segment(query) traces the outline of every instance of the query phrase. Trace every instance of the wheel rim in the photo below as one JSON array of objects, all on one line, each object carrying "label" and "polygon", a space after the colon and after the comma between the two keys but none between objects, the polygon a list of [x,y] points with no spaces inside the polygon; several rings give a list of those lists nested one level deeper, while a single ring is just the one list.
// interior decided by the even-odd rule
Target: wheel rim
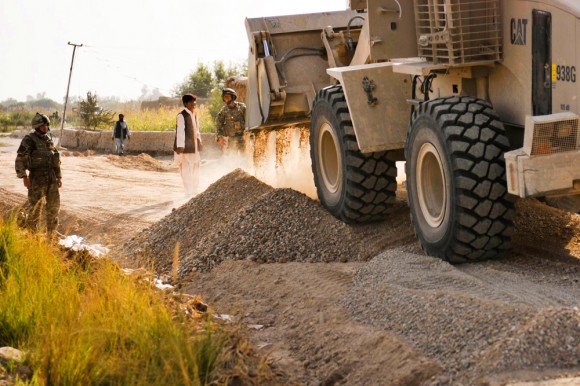
[{"label": "wheel rim", "polygon": [[338,140],[334,131],[329,123],[325,122],[321,125],[318,145],[319,163],[321,167],[321,174],[324,185],[327,190],[332,193],[336,193],[340,189],[342,173],[338,151]]},{"label": "wheel rim", "polygon": [[418,199],[422,215],[427,223],[434,228],[440,226],[445,218],[447,194],[445,187],[446,183],[445,176],[442,165],[441,158],[436,148],[430,143],[424,143],[421,148],[418,155],[417,166],[417,179],[416,183],[417,189]]}]

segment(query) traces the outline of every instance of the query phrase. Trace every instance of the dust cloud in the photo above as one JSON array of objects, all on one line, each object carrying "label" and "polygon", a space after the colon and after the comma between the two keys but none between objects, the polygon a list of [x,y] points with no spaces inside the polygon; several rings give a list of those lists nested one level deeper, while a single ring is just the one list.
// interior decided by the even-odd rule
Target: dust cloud
[{"label": "dust cloud", "polygon": [[252,168],[248,172],[264,182],[276,188],[291,188],[300,192],[313,199],[317,199],[316,189],[314,183],[314,179],[311,168],[310,151],[308,139],[308,127],[292,127],[268,131],[264,130],[248,135],[249,139],[247,148],[250,158],[253,162]]},{"label": "dust cloud", "polygon": [[304,127],[290,127],[276,130],[262,130],[255,133],[249,132],[245,133],[246,148],[245,154],[230,152],[217,159],[204,161],[200,185],[201,190],[205,190],[212,183],[236,169],[241,169],[265,183],[275,188],[291,188],[300,192],[313,199],[317,199],[316,189],[314,183],[314,179],[311,168],[310,153],[308,138],[308,129]]},{"label": "dust cloud", "polygon": [[[304,126],[293,126],[274,130],[262,130],[255,132],[246,132],[244,136],[246,143],[245,152],[227,153],[216,159],[209,159],[203,163],[201,190],[205,190],[214,182],[236,169],[241,169],[265,183],[275,188],[290,188],[306,195],[314,200],[318,200],[311,164],[309,137],[309,129]],[[405,172],[405,162],[401,161],[397,163],[397,181],[400,185],[406,179]]]}]

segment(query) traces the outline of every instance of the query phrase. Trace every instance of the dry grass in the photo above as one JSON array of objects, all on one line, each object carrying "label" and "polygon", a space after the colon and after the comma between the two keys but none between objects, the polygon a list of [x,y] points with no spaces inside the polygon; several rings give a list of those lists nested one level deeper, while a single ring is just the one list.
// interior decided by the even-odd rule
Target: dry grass
[{"label": "dry grass", "polygon": [[234,330],[217,326],[205,308],[197,306],[198,300],[162,292],[151,285],[152,280],[123,274],[117,265],[105,259],[96,259],[84,252],[63,251],[49,243],[44,236],[19,229],[14,221],[0,222],[0,346],[12,346],[27,352],[26,364],[32,371],[30,378],[23,381],[30,384],[89,385],[185,385],[228,384],[234,379],[245,384],[276,384],[275,377],[265,361],[252,353],[251,348]]},{"label": "dry grass", "polygon": [[[130,129],[133,131],[171,131],[175,130],[176,124],[176,116],[183,108],[179,108],[161,107],[157,109],[151,109],[141,110],[139,106],[135,103],[125,103],[118,113],[123,113]],[[200,128],[201,132],[214,132],[215,130],[213,121],[206,106],[199,106]]]}]

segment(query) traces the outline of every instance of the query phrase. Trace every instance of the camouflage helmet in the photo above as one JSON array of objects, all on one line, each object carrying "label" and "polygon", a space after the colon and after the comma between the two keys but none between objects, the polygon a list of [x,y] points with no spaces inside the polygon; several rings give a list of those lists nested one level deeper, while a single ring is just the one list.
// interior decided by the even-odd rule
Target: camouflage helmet
[{"label": "camouflage helmet", "polygon": [[231,88],[222,88],[222,101],[226,94],[229,94],[231,96],[232,100],[236,100],[237,98],[237,94],[235,90]]},{"label": "camouflage helmet", "polygon": [[33,129],[37,129],[42,126],[45,125],[49,126],[50,122],[49,118],[45,115],[37,112],[35,116],[33,118],[31,124]]}]

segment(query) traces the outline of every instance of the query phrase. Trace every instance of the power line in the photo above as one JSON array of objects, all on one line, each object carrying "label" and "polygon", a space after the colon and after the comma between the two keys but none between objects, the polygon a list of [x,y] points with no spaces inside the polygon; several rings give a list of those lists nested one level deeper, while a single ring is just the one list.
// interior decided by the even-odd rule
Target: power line
[{"label": "power line", "polygon": [[173,92],[173,90],[163,87],[156,86],[142,80],[132,75],[128,75],[119,65],[113,62],[109,59],[102,56],[101,57],[102,53],[93,48],[95,46],[86,46],[90,48],[86,51],[90,54],[93,55],[94,59],[102,63],[106,67],[113,70],[118,74],[123,77],[134,81],[149,88],[165,91],[169,93]]}]

